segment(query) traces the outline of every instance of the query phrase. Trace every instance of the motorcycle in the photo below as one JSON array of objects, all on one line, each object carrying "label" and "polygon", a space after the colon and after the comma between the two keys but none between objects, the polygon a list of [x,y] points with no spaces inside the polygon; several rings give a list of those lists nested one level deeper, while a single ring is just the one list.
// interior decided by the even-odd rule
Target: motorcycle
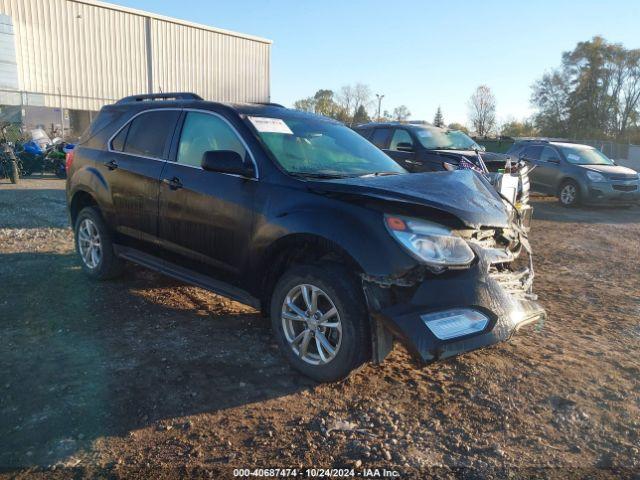
[{"label": "motorcycle", "polygon": [[0,137],[0,173],[4,177],[10,179],[11,183],[16,184],[19,182],[20,177],[20,173],[22,169],[22,161],[16,156],[13,143],[8,140],[7,135],[7,129],[10,124],[5,122],[1,127],[2,134]]},{"label": "motorcycle", "polygon": [[67,153],[71,151],[75,146],[64,141],[60,138],[44,141],[40,138],[27,141],[20,144],[19,156],[22,160],[25,175],[30,175],[36,172],[41,172],[42,177],[47,172],[55,173],[56,177],[63,179],[66,178],[66,172],[65,161]]}]

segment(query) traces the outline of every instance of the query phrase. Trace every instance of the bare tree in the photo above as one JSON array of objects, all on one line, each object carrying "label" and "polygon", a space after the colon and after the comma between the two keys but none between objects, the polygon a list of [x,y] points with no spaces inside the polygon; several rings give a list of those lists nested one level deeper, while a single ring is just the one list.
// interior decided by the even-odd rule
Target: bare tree
[{"label": "bare tree", "polygon": [[357,83],[353,88],[354,96],[354,112],[358,110],[361,106],[368,112],[371,107],[372,103],[372,93],[370,88],[367,84]]},{"label": "bare tree", "polygon": [[355,111],[354,104],[354,96],[355,98],[354,88],[350,85],[345,85],[341,87],[337,100],[339,104],[349,116]]},{"label": "bare tree", "polygon": [[411,113],[408,108],[404,105],[401,105],[395,108],[394,107],[393,115],[394,119],[398,121],[406,121],[411,115]]},{"label": "bare tree", "polygon": [[367,84],[357,83],[354,85],[346,85],[342,87],[338,96],[338,102],[349,118],[349,123],[352,124],[357,112],[361,110],[361,106],[365,111],[366,114],[372,105],[372,95],[370,87]]},{"label": "bare tree", "polygon": [[477,135],[481,136],[485,136],[493,130],[496,124],[496,100],[490,88],[486,85],[480,85],[473,94],[469,100],[470,120]]}]

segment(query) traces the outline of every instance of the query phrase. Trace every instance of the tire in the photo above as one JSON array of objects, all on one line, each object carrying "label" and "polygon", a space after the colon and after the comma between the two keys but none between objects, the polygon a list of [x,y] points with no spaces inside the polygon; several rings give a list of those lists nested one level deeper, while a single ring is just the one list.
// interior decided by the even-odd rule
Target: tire
[{"label": "tire", "polygon": [[66,179],[67,176],[66,173],[65,165],[59,161],[54,165],[54,168],[55,176],[60,179]]},{"label": "tire", "polygon": [[[295,266],[284,273],[275,286],[271,300],[271,319],[274,335],[284,355],[294,368],[303,374],[319,382],[331,382],[343,379],[369,359],[371,349],[368,313],[363,292],[356,279],[348,270],[333,264]],[[316,325],[311,327],[308,321],[292,320],[284,315],[303,318],[285,305],[285,300],[293,300],[294,305],[304,307],[305,303],[301,287],[306,286],[310,299],[313,295],[312,290],[316,287],[317,318],[312,317],[308,319]],[[320,324],[320,315],[330,313],[332,304],[337,313],[325,320],[326,326]],[[334,350],[334,357],[324,346],[326,341]],[[302,355],[305,336],[308,336],[306,353]],[[303,337],[296,343],[294,338]],[[304,334],[304,329],[311,333]]]},{"label": "tire", "polygon": [[16,161],[11,159],[10,164],[10,172],[9,170],[10,179],[11,183],[15,184],[19,183],[20,176],[18,166]]},{"label": "tire", "polygon": [[579,205],[581,201],[581,194],[579,185],[575,181],[571,180],[565,180],[561,185],[558,191],[558,198],[561,204],[566,207],[574,207]]},{"label": "tire", "polygon": [[[111,236],[107,227],[98,209],[94,207],[85,207],[80,212],[77,217],[74,227],[74,234],[76,247],[76,251],[80,258],[80,262],[84,272],[94,279],[103,280],[114,278],[122,273],[123,265],[123,261],[117,257],[114,251]],[[85,255],[87,242],[85,241],[87,232],[92,240],[96,240],[99,245],[99,255]]]}]

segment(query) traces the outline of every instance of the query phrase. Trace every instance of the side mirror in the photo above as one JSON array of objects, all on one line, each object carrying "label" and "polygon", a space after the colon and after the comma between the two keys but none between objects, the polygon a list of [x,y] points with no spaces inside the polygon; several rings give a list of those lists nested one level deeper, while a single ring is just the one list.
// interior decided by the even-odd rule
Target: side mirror
[{"label": "side mirror", "polygon": [[240,154],[234,151],[226,150],[218,150],[214,151],[206,151],[203,155],[201,166],[206,171],[224,173],[237,175],[245,177],[251,177],[255,174],[253,167],[244,162],[244,161]]},{"label": "side mirror", "polygon": [[411,143],[405,142],[401,142],[397,144],[396,148],[398,151],[409,152],[413,152],[414,150],[413,146]]}]

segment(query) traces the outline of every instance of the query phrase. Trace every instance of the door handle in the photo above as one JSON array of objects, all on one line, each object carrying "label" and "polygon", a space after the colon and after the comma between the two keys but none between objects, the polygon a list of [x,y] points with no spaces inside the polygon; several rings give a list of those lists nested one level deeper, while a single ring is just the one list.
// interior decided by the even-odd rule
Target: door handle
[{"label": "door handle", "polygon": [[183,186],[179,178],[175,177],[174,177],[170,179],[162,179],[163,183],[167,184],[171,190],[176,190],[182,188]]},{"label": "door handle", "polygon": [[118,168],[118,164],[115,160],[111,160],[105,164],[109,170],[114,170]]},{"label": "door handle", "polygon": [[417,161],[409,160],[405,160],[406,163],[413,165],[420,165],[421,163]]}]

